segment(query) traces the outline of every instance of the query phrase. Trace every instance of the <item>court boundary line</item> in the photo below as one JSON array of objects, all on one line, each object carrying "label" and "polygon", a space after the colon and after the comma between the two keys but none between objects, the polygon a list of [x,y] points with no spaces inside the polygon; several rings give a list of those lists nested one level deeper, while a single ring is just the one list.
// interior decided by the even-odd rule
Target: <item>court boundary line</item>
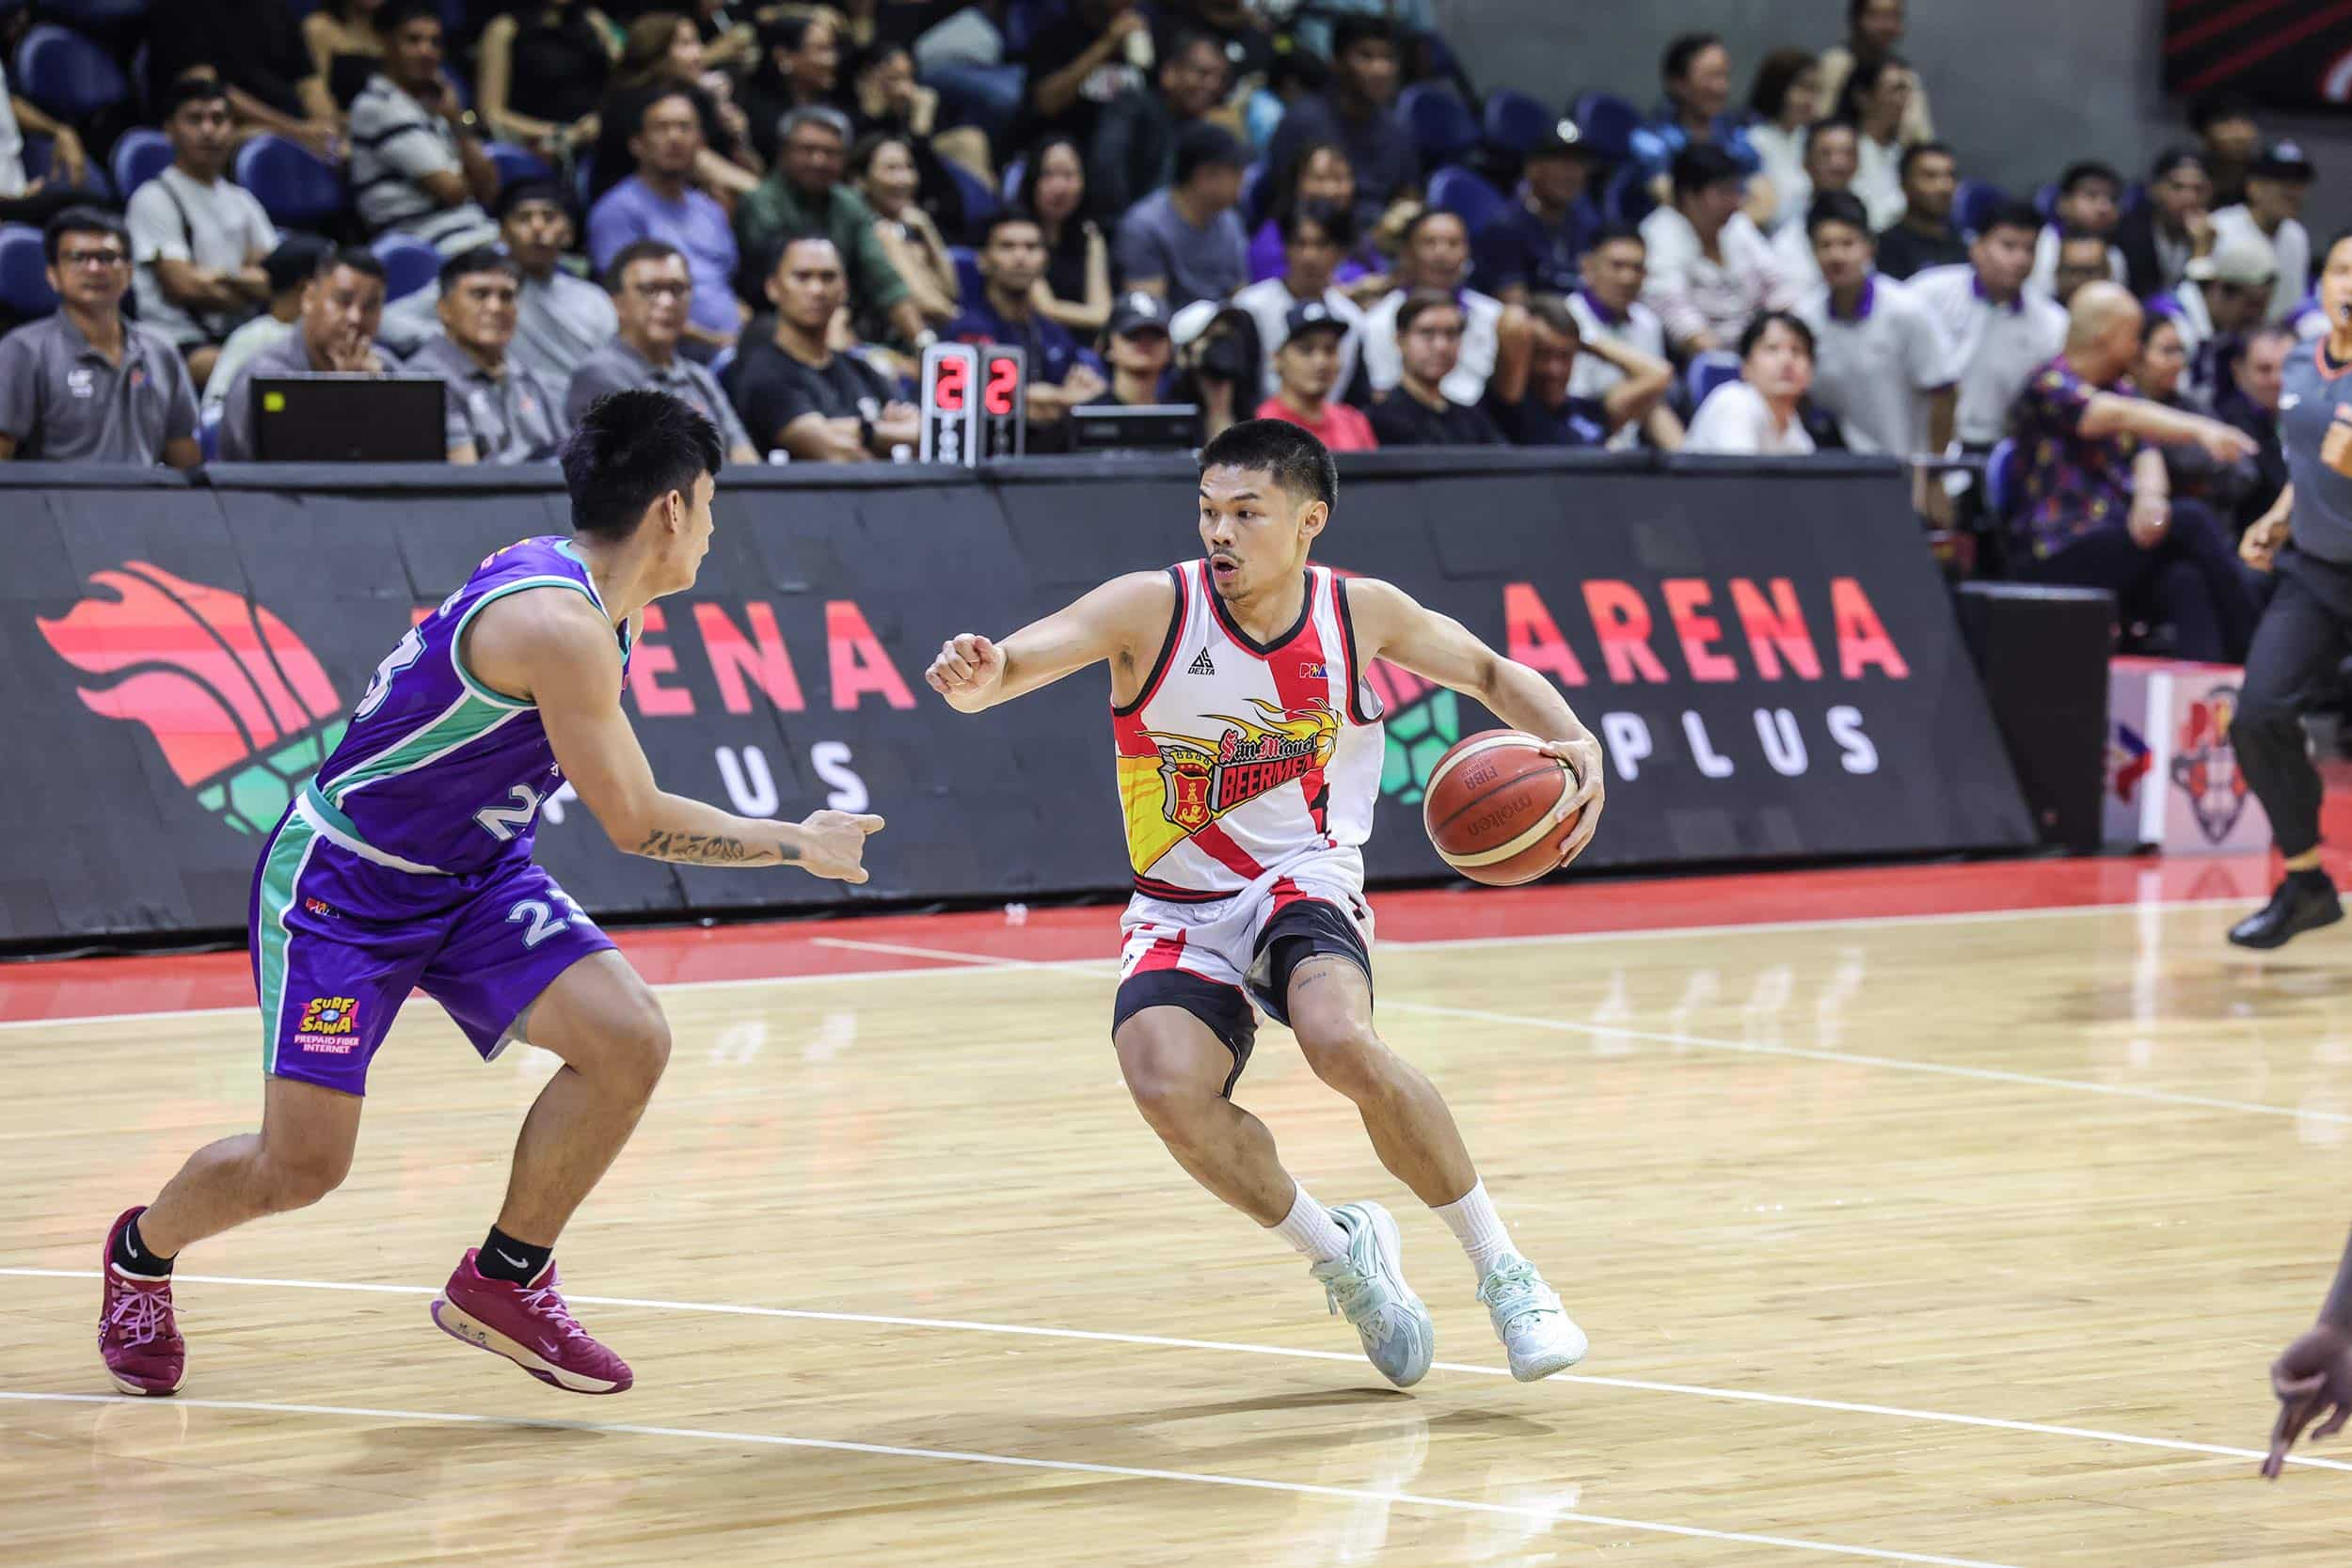
[{"label": "court boundary line", "polygon": [[166,1406],[223,1411],[499,1427],[798,1449],[890,1458],[921,1459],[1124,1480],[1147,1480],[1538,1520],[1547,1525],[1581,1524],[1682,1538],[1741,1544],[1940,1568],[2013,1568],[1988,1560],[1850,1544],[1534,1506],[1258,1478],[965,1450],[650,1424],[286,1402],[0,1390],[0,1400],[30,1403]]},{"label": "court boundary line", "polygon": [[[1836,916],[1818,919],[1463,938],[1382,939],[1382,945],[1421,950],[1581,944],[1643,939],[1689,940],[1735,935],[2072,917],[2123,912],[2189,911],[2244,905],[2245,898],[2219,897],[2173,901],[2139,900],[2007,910],[1931,911],[1876,916]],[[652,987],[659,993],[878,980],[943,974],[1013,973],[1042,968],[1111,967],[1115,958],[1033,960],[910,948],[902,956],[935,957],[946,963],[962,962],[966,968],[866,970],[824,974],[660,982]],[[231,1006],[170,1009],[0,1021],[0,1033],[25,1029],[234,1016],[254,1011],[248,1004]],[[807,939],[812,945],[882,947],[851,939],[819,937]]]},{"label": "court boundary line", "polygon": [[[566,1300],[580,1306],[1004,1335],[1359,1364],[1360,1353],[1042,1325],[750,1305],[566,1293]],[[1644,1392],[1677,1394],[1727,1402],[1880,1417],[2039,1435],[2075,1438],[2211,1457],[2260,1461],[2267,1450],[2008,1418],[1771,1392],[1566,1371],[1546,1381]],[[432,1286],[266,1277],[174,1274],[181,1283],[410,1296],[437,1294]],[[0,1266],[0,1277],[96,1280],[97,1271]],[[1438,1360],[1431,1370],[1491,1378],[1508,1378],[1506,1368]],[[2352,1462],[2291,1452],[2289,1465],[2352,1473]]]}]

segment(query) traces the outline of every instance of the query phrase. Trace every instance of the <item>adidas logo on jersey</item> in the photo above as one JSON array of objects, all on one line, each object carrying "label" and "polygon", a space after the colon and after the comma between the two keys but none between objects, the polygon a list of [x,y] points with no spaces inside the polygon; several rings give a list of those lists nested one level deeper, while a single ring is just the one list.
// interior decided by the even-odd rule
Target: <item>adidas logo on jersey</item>
[{"label": "adidas logo on jersey", "polygon": [[1214,676],[1216,671],[1207,649],[1203,649],[1188,668],[1188,674]]}]

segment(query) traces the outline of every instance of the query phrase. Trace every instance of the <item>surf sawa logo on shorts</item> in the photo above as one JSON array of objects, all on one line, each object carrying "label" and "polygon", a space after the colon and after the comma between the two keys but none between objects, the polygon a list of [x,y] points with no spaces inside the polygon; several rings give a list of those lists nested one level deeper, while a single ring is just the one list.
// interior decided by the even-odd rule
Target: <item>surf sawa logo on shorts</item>
[{"label": "surf sawa logo on shorts", "polygon": [[305,643],[277,616],[239,594],[187,581],[149,562],[134,561],[93,575],[90,593],[61,618],[36,622],[53,650],[86,677],[77,692],[89,710],[108,718],[136,720],[148,727],[179,782],[194,791],[199,802],[242,834],[264,834],[283,811],[297,783],[315,771],[342,736],[341,705],[326,673]]},{"label": "surf sawa logo on shorts", "polygon": [[297,1033],[307,1040],[310,1037],[349,1036],[354,1033],[356,1022],[356,998],[343,996],[313,997],[307,1004]]}]

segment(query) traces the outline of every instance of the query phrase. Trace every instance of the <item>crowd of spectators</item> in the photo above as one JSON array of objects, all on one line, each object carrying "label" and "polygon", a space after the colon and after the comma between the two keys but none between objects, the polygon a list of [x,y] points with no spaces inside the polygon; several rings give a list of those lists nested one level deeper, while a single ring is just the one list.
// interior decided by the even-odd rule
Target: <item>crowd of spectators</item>
[{"label": "crowd of spectators", "polygon": [[1471,90],[1421,0],[1353,0],[1283,12],[1223,0],[851,0],[834,6],[660,0],[181,0],[78,46],[123,70],[123,91],[94,106],[37,79],[0,86],[0,221],[36,227],[50,300],[7,291],[16,327],[0,344],[0,453],[183,465],[253,454],[252,378],[327,372],[432,375],[445,382],[451,461],[541,462],[596,394],[658,384],[705,408],[739,455],[846,462],[903,458],[914,439],[913,371],[933,341],[1018,344],[1026,354],[1031,445],[1048,450],[1089,404],[1196,405],[1204,434],[1253,412],[1314,428],[1333,447],[1503,443],[1786,454],[1837,450],[1993,463],[1985,483],[1920,477],[1915,497],[1931,519],[1991,503],[2009,571],[2124,585],[2196,647],[2233,652],[2239,624],[2214,564],[2278,491],[2277,390],[2282,358],[2318,330],[2302,204],[2317,171],[2235,99],[2206,100],[2144,171],[2073,160],[2040,192],[1995,192],[1934,129],[1934,64],[1906,59],[1904,0],[1849,0],[1843,39],[1743,62],[1706,33],[1663,41],[1655,110],[1591,91],[1558,104]]}]

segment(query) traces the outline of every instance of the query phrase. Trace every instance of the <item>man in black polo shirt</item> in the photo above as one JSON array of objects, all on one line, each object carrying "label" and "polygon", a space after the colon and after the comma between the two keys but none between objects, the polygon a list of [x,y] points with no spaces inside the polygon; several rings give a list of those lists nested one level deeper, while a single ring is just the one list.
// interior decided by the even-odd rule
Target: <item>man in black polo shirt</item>
[{"label": "man in black polo shirt", "polygon": [[1968,243],[1952,220],[1958,183],[1956,160],[1949,148],[1939,142],[1923,142],[1905,150],[1899,167],[1906,202],[1905,216],[1879,235],[1876,247],[1878,271],[1899,281],[1931,266],[1963,263],[1969,260]]},{"label": "man in black polo shirt", "polygon": [[919,436],[916,409],[896,397],[892,385],[860,357],[833,352],[826,341],[829,325],[847,299],[847,280],[840,254],[829,238],[802,236],[787,242],[765,289],[777,312],[772,341],[747,348],[735,374],[734,398],[755,447],[785,449],[795,460],[853,462],[890,458],[894,446],[914,446]]},{"label": "man in black polo shirt", "polygon": [[1603,221],[1585,193],[1592,168],[1592,155],[1574,121],[1566,119],[1528,151],[1518,199],[1481,229],[1474,241],[1475,287],[1509,305],[1523,305],[1534,293],[1566,295],[1579,286],[1581,255]]},{"label": "man in black polo shirt", "polygon": [[1460,355],[1464,325],[1463,309],[1448,293],[1423,288],[1409,294],[1397,311],[1396,324],[1402,369],[1401,382],[1369,411],[1380,446],[1504,444],[1502,434],[1485,410],[1450,402],[1440,385],[1454,369]]}]

